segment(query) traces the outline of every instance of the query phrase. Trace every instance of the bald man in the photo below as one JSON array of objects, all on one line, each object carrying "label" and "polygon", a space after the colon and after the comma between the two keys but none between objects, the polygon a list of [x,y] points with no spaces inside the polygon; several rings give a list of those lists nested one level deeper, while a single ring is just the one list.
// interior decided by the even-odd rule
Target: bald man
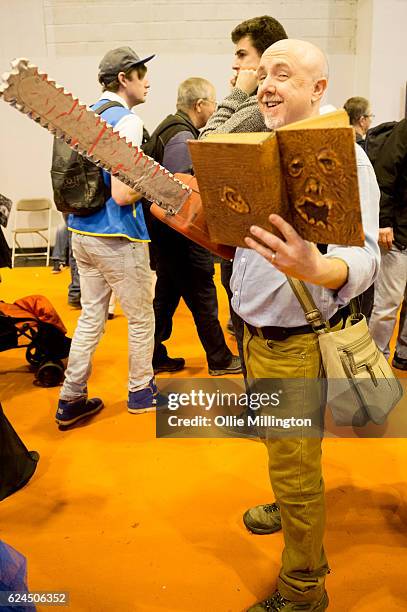
[{"label": "bald man", "polygon": [[[334,330],[341,329],[349,311],[348,306],[350,299],[365,290],[376,279],[380,258],[377,242],[379,192],[373,170],[363,150],[355,145],[363,224],[366,238],[364,247],[346,247],[330,244],[326,255],[322,255],[313,244],[303,240],[289,224],[276,214],[269,219],[280,233],[279,237],[257,227],[251,227],[252,236],[245,239],[249,249],[238,248],[231,283],[233,294],[232,306],[245,322],[244,348],[249,380],[262,380],[261,391],[279,392],[279,405],[270,413],[290,420],[291,429],[266,427],[263,438],[268,451],[270,479],[276,499],[280,506],[285,545],[276,591],[266,600],[250,608],[251,612],[282,610],[323,611],[329,606],[324,580],[329,567],[323,547],[325,515],[323,483],[321,465],[321,439],[323,434],[324,394],[319,382],[322,376],[322,365],[317,336],[306,322],[302,308],[290,288],[286,274],[304,281],[323,316]],[[261,59],[258,71],[259,84],[258,103],[268,129],[272,130],[296,121],[318,115],[321,99],[328,84],[328,66],[324,54],[314,45],[301,41],[288,39],[277,42],[266,50]],[[253,533],[268,533],[269,523],[273,522],[272,504],[253,507],[245,513],[244,522]],[[306,418],[312,420],[312,429],[304,426]]]}]

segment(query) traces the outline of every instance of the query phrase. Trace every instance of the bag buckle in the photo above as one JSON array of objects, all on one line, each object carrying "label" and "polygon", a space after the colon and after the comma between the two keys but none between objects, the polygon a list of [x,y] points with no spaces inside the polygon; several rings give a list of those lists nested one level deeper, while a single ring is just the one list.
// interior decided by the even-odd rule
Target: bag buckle
[{"label": "bag buckle", "polygon": [[318,335],[320,335],[328,332],[328,327],[326,321],[323,320],[320,312],[317,308],[313,310],[306,313],[306,317],[307,321],[311,326],[314,332]]}]

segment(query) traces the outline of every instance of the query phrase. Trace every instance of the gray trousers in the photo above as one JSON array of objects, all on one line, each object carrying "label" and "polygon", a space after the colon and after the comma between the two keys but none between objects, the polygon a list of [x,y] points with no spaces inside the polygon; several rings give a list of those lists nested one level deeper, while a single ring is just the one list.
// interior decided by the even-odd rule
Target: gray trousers
[{"label": "gray trousers", "polygon": [[136,391],[146,387],[153,376],[152,359],[154,340],[154,315],[152,301],[152,282],[149,264],[148,244],[141,242],[131,242],[124,238],[108,238],[84,235],[73,233],[72,238],[72,247],[79,271],[80,278],[82,311],[72,341],[64,383],[59,397],[64,400],[72,400],[87,397],[87,382],[90,375],[93,354],[103,334],[107,317],[110,297],[113,290],[128,321],[129,374],[128,379],[128,391]]},{"label": "gray trousers", "polygon": [[[371,334],[379,348],[388,359],[390,355],[389,343],[395,328],[398,310],[405,296],[407,283],[407,249],[402,251],[393,245],[390,250],[383,250],[379,275],[375,283],[375,293],[373,309],[369,324]],[[402,357],[407,358],[407,323],[400,324],[399,337],[396,351]]]}]

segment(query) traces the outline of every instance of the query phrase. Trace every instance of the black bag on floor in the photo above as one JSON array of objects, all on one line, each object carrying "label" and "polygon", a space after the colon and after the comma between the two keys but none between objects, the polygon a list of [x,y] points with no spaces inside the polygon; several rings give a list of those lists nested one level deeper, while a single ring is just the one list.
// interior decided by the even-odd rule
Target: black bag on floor
[{"label": "black bag on floor", "polygon": [[39,457],[37,451],[28,451],[8,420],[5,415],[0,404],[0,501],[9,496],[24,486],[31,478],[36,468]]}]

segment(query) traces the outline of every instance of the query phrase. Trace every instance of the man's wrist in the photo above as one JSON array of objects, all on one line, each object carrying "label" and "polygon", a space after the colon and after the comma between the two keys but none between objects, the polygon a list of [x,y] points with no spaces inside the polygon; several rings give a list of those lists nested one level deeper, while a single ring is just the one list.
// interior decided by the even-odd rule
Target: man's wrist
[{"label": "man's wrist", "polygon": [[312,282],[317,285],[337,291],[341,289],[347,283],[349,272],[349,267],[345,260],[340,258],[320,255],[320,259],[317,266],[314,280]]}]

